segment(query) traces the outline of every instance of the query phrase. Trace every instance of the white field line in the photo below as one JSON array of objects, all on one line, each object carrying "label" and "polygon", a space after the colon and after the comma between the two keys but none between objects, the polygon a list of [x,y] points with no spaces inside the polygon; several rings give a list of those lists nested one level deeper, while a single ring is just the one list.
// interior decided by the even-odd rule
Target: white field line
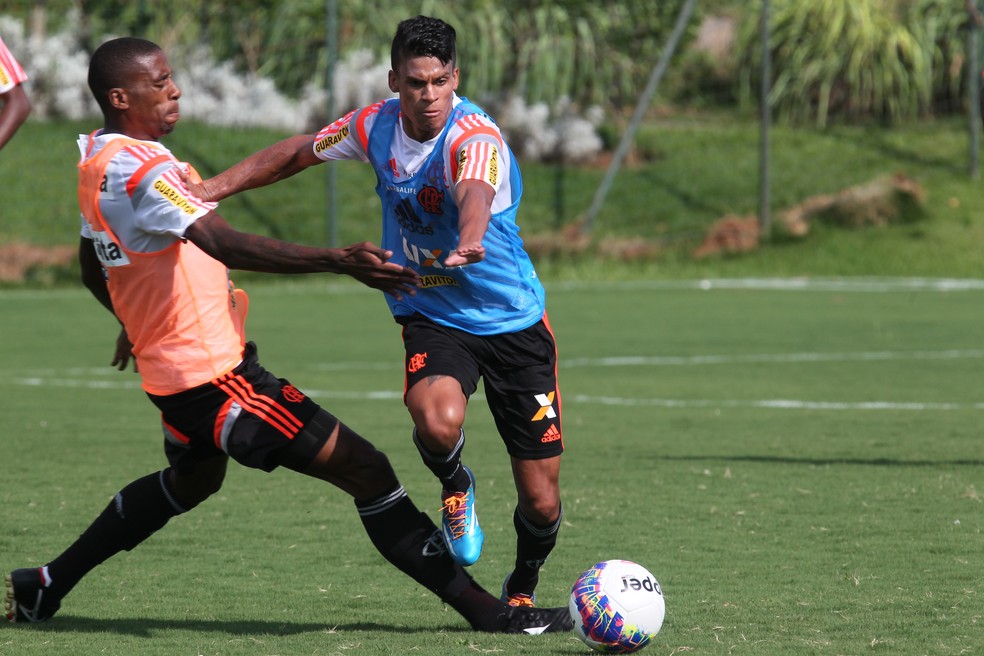
[{"label": "white field line", "polygon": [[800,353],[774,354],[664,356],[630,356],[568,359],[560,361],[559,367],[661,366],[685,366],[759,363],[784,364],[820,362],[927,360],[975,359],[984,357],[984,349],[968,349],[962,350],[918,351],[904,352],[888,351],[825,353],[808,352]]},{"label": "white field line", "polygon": [[[850,362],[916,360],[951,360],[984,358],[984,349],[951,349],[930,351],[909,351],[832,352],[828,353],[809,352],[777,354],[711,355],[675,356],[616,356],[592,358],[560,358],[558,365],[560,369],[585,367],[688,366],[766,363],[773,364],[789,364],[818,362]],[[386,363],[376,362],[339,361],[311,364],[311,368],[321,372],[344,371],[396,371],[400,365],[399,361]]]},{"label": "white field line", "polygon": [[[728,356],[704,355],[683,357],[671,356],[636,356],[574,359],[561,363],[568,367],[671,366],[696,366],[737,363],[800,363],[845,361],[928,360],[984,358],[984,349],[931,351],[889,352],[760,354]],[[687,399],[633,398],[587,395],[565,395],[569,402],[613,406],[680,408],[748,408],[791,410],[862,410],[927,411],[984,410],[984,403],[864,401],[850,402],[786,399]],[[124,373],[105,368],[83,368],[36,370],[27,375],[23,373],[0,376],[0,384],[11,384],[19,386],[103,389],[141,389],[133,372]],[[400,400],[403,394],[397,390],[357,391],[303,390],[313,398],[331,400]],[[319,365],[313,368],[322,371],[392,369],[392,364],[348,362]],[[111,376],[126,376],[125,381]],[[481,393],[473,398],[482,399]]]},{"label": "white field line", "polygon": [[[939,411],[984,410],[984,403],[904,402],[880,401],[841,402],[782,399],[739,400],[735,399],[685,399],[633,398],[585,395],[564,395],[565,401],[583,404],[632,407],[689,408],[751,408],[780,410],[875,411]],[[138,382],[98,380],[81,380],[33,377],[8,379],[9,383],[24,386],[102,389],[141,389]],[[402,392],[390,390],[360,391],[339,391],[304,389],[305,394],[314,399],[360,401],[398,401],[402,399]],[[476,393],[472,398],[478,400],[485,399],[481,393]]]},{"label": "white field line", "polygon": [[645,398],[628,398],[582,395],[565,396],[565,401],[577,403],[630,407],[692,408],[750,408],[792,410],[850,410],[933,411],[984,410],[984,403],[897,402],[883,401],[843,402],[816,401],[787,399],[743,400],[710,400],[692,399],[684,400]]},{"label": "white field line", "polygon": [[[739,290],[868,293],[984,291],[984,279],[948,278],[849,277],[845,278],[829,277],[820,278],[800,277],[785,278],[752,278],[681,280],[575,281],[545,282],[548,292],[599,290],[606,291],[681,290],[691,289],[704,290]],[[378,294],[378,292],[357,284],[324,282],[296,283],[282,282],[278,284],[257,284],[246,290],[251,294],[286,296],[296,295],[309,296],[313,293],[338,294]],[[85,290],[75,288],[50,290],[12,289],[0,290],[0,300],[10,299],[51,301],[89,296]]]},{"label": "white field line", "polygon": [[546,283],[547,291],[573,291],[596,290],[606,291],[681,290],[693,289],[704,290],[736,290],[881,293],[926,291],[935,292],[958,291],[984,291],[984,279],[938,278],[815,278],[803,277],[799,278],[750,278],[681,280],[589,281],[577,281]]},{"label": "white field line", "polygon": [[[662,356],[616,356],[592,358],[560,358],[559,368],[653,366],[693,366],[764,363],[775,364],[789,364],[819,362],[840,362],[979,359],[984,357],[984,349],[948,349],[927,351],[807,352],[793,353],[724,355]],[[122,373],[108,367],[56,368],[36,369],[29,372],[0,372],[0,385],[4,375],[22,380],[66,378],[70,379],[129,375],[135,377],[131,372]],[[401,365],[398,359],[390,362],[368,361],[347,361],[308,363],[305,368],[320,372],[347,371],[398,371]]]}]

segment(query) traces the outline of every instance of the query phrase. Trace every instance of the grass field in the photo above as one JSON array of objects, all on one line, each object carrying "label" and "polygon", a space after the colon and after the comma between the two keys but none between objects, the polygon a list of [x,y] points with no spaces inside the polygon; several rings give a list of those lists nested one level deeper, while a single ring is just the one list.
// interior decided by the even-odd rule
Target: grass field
[{"label": "grass field", "polygon": [[[981,454],[984,283],[969,281],[947,291],[921,280],[819,280],[802,286],[765,281],[554,283],[548,287],[549,312],[561,348],[566,454],[562,479],[566,516],[558,547],[544,569],[538,596],[543,605],[563,605],[579,571],[602,559],[627,558],[646,565],[662,583],[668,608],[665,627],[644,653],[720,655],[971,654],[984,650],[981,574],[984,569],[984,459]],[[285,472],[266,474],[233,467],[221,492],[187,516],[180,516],[134,552],[120,554],[85,578],[48,625],[0,627],[0,656],[67,654],[255,655],[470,654],[584,654],[587,649],[572,636],[491,636],[470,632],[460,618],[391,567],[370,547],[348,498],[329,486]],[[122,485],[163,465],[157,414],[137,386],[137,376],[108,368],[115,335],[113,319],[81,290],[0,291],[0,363],[3,404],[0,570],[44,563],[74,539]],[[437,517],[437,488],[409,441],[409,420],[401,404],[400,335],[377,293],[314,278],[252,286],[250,328],[266,367],[301,387],[386,450],[417,505]],[[495,592],[511,565],[513,491],[506,458],[480,396],[472,404],[465,457],[475,470],[487,549],[471,572]]]}]

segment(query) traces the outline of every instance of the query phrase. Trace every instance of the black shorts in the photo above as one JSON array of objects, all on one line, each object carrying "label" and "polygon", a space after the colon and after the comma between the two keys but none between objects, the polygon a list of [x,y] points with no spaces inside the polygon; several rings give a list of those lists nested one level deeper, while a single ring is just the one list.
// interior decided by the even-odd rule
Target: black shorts
[{"label": "black shorts", "polygon": [[[210,382],[176,394],[163,396],[147,394],[161,411],[166,455],[170,465],[178,471],[186,472],[198,462],[225,453],[244,466],[269,471],[282,464],[298,469],[308,464],[321,449],[338,421],[286,380],[277,378],[258,364],[256,345],[250,342],[246,345],[243,362],[231,372]],[[318,429],[305,430],[310,425]]]},{"label": "black shorts", "polygon": [[564,449],[561,430],[561,399],[557,381],[557,357],[555,340],[546,317],[529,328],[513,333],[481,336],[441,325],[419,314],[395,318],[403,327],[403,339],[405,347],[405,394],[415,383],[430,376],[439,375],[451,376],[459,382],[466,397],[470,397],[476,390],[479,377],[483,379],[485,395],[498,430],[509,454],[523,460],[543,459],[560,455]]}]

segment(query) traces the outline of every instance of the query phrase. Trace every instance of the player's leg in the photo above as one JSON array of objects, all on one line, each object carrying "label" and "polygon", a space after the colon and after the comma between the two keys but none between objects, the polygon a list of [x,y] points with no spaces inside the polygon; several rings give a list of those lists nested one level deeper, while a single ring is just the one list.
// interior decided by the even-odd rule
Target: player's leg
[{"label": "player's leg", "polygon": [[561,431],[561,403],[556,373],[556,345],[546,320],[517,333],[495,336],[487,340],[496,356],[485,361],[482,371],[487,399],[498,429],[510,455],[518,499],[514,515],[517,544],[515,566],[503,583],[502,598],[514,604],[532,604],[540,569],[556,544],[562,516],[559,482],[560,458],[564,448]]},{"label": "player's leg", "polygon": [[473,590],[482,592],[462,568],[454,566],[443,547],[438,530],[425,514],[418,510],[401,485],[386,456],[369,442],[323,410],[307,426],[294,444],[315,443],[306,434],[311,432],[326,433],[328,437],[306,465],[302,465],[304,458],[300,452],[303,446],[288,448],[284,465],[302,473],[331,483],[351,495],[369,538],[377,549],[389,562],[460,611],[474,627],[491,630],[501,609],[490,596],[474,595]]},{"label": "player's leg", "polygon": [[301,473],[332,483],[352,496],[368,536],[379,552],[393,565],[431,591],[463,616],[473,629],[490,632],[552,632],[570,630],[570,623],[562,608],[543,609],[541,613],[518,612],[484,590],[448,555],[439,531],[427,515],[418,510],[400,483],[386,456],[369,442],[321,409],[278,458],[283,465]]},{"label": "player's leg", "polygon": [[434,376],[416,383],[407,393],[407,405],[415,424],[413,440],[424,463],[441,483],[442,535],[453,559],[464,567],[474,564],[480,557],[484,541],[484,533],[479,523],[477,513],[477,486],[472,472],[462,461],[462,452],[465,442],[465,434],[462,427],[467,401],[457,380],[448,376]]},{"label": "player's leg", "polygon": [[445,490],[464,492],[470,483],[461,461],[462,452],[465,442],[463,428],[467,405],[467,399],[458,380],[448,375],[434,374],[416,382],[407,390],[406,404],[414,424],[413,439],[425,464],[441,482]]},{"label": "player's leg", "polygon": [[463,427],[469,397],[475,390],[479,376],[478,367],[469,347],[470,335],[440,325],[417,315],[401,320],[406,356],[406,405],[414,423],[413,439],[424,463],[442,484],[442,533],[453,560],[466,567],[477,561],[481,553],[484,537],[476,512],[476,486],[473,474],[461,461],[466,438]]},{"label": "player's leg", "polygon": [[556,544],[562,517],[562,510],[559,485],[560,456],[539,460],[522,460],[512,456],[511,461],[518,499],[513,519],[517,538],[516,557],[513,570],[503,584],[502,598],[510,603],[525,605],[535,600],[535,591],[539,578],[539,571]]},{"label": "player's leg", "polygon": [[226,397],[219,388],[210,383],[178,394],[150,397],[162,413],[165,452],[170,467],[134,481],[120,490],[102,512],[72,545],[44,567],[15,570],[7,579],[7,616],[13,621],[41,621],[50,617],[59,607],[61,599],[92,569],[120,551],[131,550],[165,525],[172,517],[192,509],[220,488],[224,479],[228,458],[213,442],[214,426]]},{"label": "player's leg", "polygon": [[183,472],[171,467],[135,480],[120,490],[102,512],[74,543],[48,564],[41,567],[14,570],[6,578],[5,610],[8,619],[15,622],[34,622],[48,620],[60,607],[61,601],[87,573],[120,551],[131,550],[161,528],[174,516],[191,509],[220,488],[226,469],[227,456],[219,452],[204,460],[183,463]]}]

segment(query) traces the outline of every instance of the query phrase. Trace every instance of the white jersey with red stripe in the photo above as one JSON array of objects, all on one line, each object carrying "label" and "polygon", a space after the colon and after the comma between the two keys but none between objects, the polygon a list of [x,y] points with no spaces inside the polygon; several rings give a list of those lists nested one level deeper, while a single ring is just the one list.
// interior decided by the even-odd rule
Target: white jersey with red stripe
[{"label": "white jersey with red stripe", "polygon": [[17,85],[26,81],[28,77],[20,64],[13,56],[1,38],[0,41],[0,94],[7,93]]},{"label": "white jersey with red stripe", "polygon": [[78,197],[83,221],[82,236],[91,240],[97,256],[105,271],[107,288],[117,317],[123,323],[138,362],[144,390],[158,396],[177,393],[208,382],[232,370],[242,360],[246,296],[233,288],[225,265],[182,237],[190,225],[216,207],[190,194],[177,172],[183,169],[194,179],[199,179],[191,167],[178,161],[163,145],[118,135],[96,133],[79,138],[80,149]]},{"label": "white jersey with red stripe", "polygon": [[[103,215],[127,250],[150,254],[163,250],[184,237],[185,230],[199,218],[217,207],[217,203],[204,201],[194,196],[189,192],[178,174],[178,169],[190,170],[186,163],[179,162],[165,146],[154,140],[124,147],[108,166],[99,199]],[[123,136],[115,133],[104,134],[100,131],[93,136],[80,135],[78,143],[82,157],[93,157],[110,141]],[[87,222],[83,218],[81,235],[86,238],[93,238]]]}]

